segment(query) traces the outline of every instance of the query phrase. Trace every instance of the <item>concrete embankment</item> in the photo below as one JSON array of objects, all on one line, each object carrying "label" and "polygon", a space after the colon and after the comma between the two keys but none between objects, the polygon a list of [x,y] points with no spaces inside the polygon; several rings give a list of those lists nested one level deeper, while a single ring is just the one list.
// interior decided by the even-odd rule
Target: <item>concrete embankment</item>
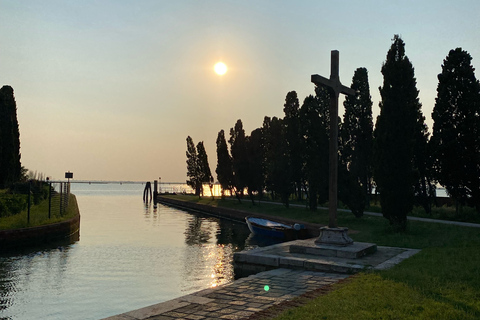
[{"label": "concrete embankment", "polygon": [[74,201],[71,205],[74,205],[77,213],[74,217],[68,220],[56,223],[34,227],[8,230],[0,230],[0,247],[2,252],[17,250],[63,240],[73,240],[78,239],[80,226],[80,216],[77,203],[78,202]]},{"label": "concrete embankment", "polygon": [[319,235],[320,229],[323,225],[305,222],[288,218],[278,217],[273,217],[269,215],[261,214],[227,208],[211,206],[192,202],[184,201],[177,199],[172,199],[171,197],[157,196],[157,202],[182,209],[199,212],[209,215],[217,217],[229,219],[237,221],[245,222],[245,217],[254,215],[253,216],[266,219],[273,219],[276,221],[291,225],[298,223],[305,225],[308,232],[307,238],[318,237]]}]

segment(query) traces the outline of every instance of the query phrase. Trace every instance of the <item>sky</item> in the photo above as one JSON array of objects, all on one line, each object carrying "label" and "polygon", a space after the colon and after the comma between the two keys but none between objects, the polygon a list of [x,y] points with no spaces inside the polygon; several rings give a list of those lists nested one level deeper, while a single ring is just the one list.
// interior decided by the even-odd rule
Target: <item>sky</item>
[{"label": "sky", "polygon": [[[161,178],[161,182],[184,182],[186,178],[186,137],[191,136],[195,144],[203,140],[213,174],[216,167],[216,138],[221,129],[228,133],[238,119],[242,120],[246,134],[261,126],[265,116],[283,117],[283,107],[287,93],[295,89],[301,102],[315,90],[310,78],[311,74],[330,75],[330,51],[340,51],[340,81],[349,87],[356,68],[365,67],[368,71],[374,118],[379,114],[379,88],[383,82],[381,68],[395,34],[399,34],[406,44],[406,54],[414,66],[422,109],[430,131],[433,125],[431,119],[441,65],[451,49],[460,47],[471,54],[474,68],[480,59],[480,0],[351,1],[261,0],[228,1],[90,0],[0,0],[0,85],[11,85],[15,92],[20,133],[22,166],[57,180],[63,179],[65,172],[72,171],[76,180],[149,181]],[[212,68],[220,60],[228,66],[226,75],[218,76]],[[341,97],[340,116],[343,111]]]}]

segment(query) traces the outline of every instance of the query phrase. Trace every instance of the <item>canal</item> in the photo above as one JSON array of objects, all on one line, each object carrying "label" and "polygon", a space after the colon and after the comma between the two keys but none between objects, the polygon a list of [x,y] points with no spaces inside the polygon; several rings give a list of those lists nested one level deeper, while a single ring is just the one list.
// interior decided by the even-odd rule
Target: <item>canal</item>
[{"label": "canal", "polygon": [[261,243],[251,237],[247,227],[241,223],[194,214],[161,205],[145,205],[142,200],[143,184],[121,184],[72,184],[72,192],[77,196],[81,217],[80,240],[69,244],[58,244],[26,252],[0,256],[0,319],[99,319],[168,300],[200,290],[233,281],[233,253],[247,248],[272,244],[268,242]]}]

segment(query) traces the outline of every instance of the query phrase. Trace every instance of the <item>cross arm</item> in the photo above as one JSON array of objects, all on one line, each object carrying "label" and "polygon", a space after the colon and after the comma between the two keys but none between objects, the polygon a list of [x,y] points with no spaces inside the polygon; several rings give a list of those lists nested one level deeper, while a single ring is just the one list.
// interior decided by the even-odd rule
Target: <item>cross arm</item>
[{"label": "cross arm", "polygon": [[350,88],[343,85],[340,85],[340,93],[347,95],[355,95],[356,91],[355,90]]},{"label": "cross arm", "polygon": [[334,84],[333,83],[330,79],[324,77],[317,74],[313,74],[315,75],[311,75],[311,82],[316,84],[317,85],[323,85],[328,87],[333,88]]},{"label": "cross arm", "polygon": [[330,79],[326,78],[317,74],[314,75],[311,75],[311,82],[315,83],[317,85],[322,85],[327,87],[331,89],[337,94],[341,93],[347,95],[355,95],[355,90],[352,89],[341,84],[337,77],[337,81]]}]

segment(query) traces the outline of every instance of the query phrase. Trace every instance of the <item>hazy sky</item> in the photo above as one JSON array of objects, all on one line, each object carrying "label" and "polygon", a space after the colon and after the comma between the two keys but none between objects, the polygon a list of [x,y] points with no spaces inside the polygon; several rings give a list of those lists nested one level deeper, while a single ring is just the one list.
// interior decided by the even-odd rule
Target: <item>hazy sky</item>
[{"label": "hazy sky", "polygon": [[[287,92],[297,90],[301,104],[306,96],[314,93],[314,86],[310,81],[311,74],[330,75],[330,50],[340,50],[340,80],[350,86],[354,70],[359,67],[367,67],[374,108],[374,117],[378,116],[379,88],[384,80],[380,71],[394,34],[400,34],[406,45],[406,54],[414,65],[424,115],[431,131],[431,115],[436,97],[437,75],[449,50],[460,47],[472,54],[474,67],[480,57],[480,0],[386,1],[258,1],[130,1],[0,0],[0,84],[14,87],[20,131],[22,165],[60,180],[69,169],[77,180],[127,180],[146,181],[161,177],[163,182],[183,182],[186,178],[186,138],[189,134],[196,143],[204,141],[212,171],[216,168],[216,136],[222,128],[227,134],[238,118],[242,120],[247,134],[262,125],[264,116],[283,117],[283,106]],[[214,74],[213,65],[222,60],[229,68],[224,76]]]}]

